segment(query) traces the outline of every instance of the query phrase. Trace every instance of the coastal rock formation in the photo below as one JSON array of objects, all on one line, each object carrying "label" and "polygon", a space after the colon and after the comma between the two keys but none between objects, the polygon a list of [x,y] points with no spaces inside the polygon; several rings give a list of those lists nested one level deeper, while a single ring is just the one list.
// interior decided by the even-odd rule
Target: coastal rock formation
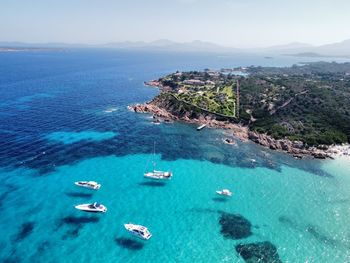
[{"label": "coastal rock formation", "polygon": [[182,103],[180,103],[175,99],[168,96],[157,96],[151,101],[145,104],[137,104],[128,106],[129,110],[140,113],[152,113],[155,117],[170,120],[179,120],[190,123],[201,124],[205,124],[209,127],[213,128],[228,129],[232,130],[233,135],[244,141],[248,141],[248,128],[244,126],[221,119],[214,115],[209,113],[205,113],[198,109]]},{"label": "coastal rock formation", "polygon": [[129,110],[140,113],[151,113],[155,116],[157,117],[171,119],[175,120],[179,119],[165,110],[160,108],[157,106],[150,103],[146,103],[148,104],[137,104],[129,106],[128,107]]},{"label": "coastal rock formation", "polygon": [[248,131],[248,138],[254,142],[274,150],[280,150],[292,154],[300,159],[304,155],[310,155],[316,158],[323,159],[331,157],[325,152],[328,148],[322,150],[314,147],[306,148],[301,141],[292,141],[285,139],[275,139],[266,134],[261,134],[254,131]]},{"label": "coastal rock formation", "polygon": [[273,244],[267,241],[263,242],[261,242],[245,244],[238,244],[235,248],[236,250],[245,261],[246,262],[252,263],[256,262],[263,263],[280,263],[282,262],[278,254],[277,249]]},{"label": "coastal rock formation", "polygon": [[312,156],[315,158],[322,159],[331,158],[331,154],[328,154],[327,147],[321,149],[314,147],[307,147],[300,141],[291,141],[287,139],[275,139],[266,134],[257,133],[256,131],[250,131],[248,127],[233,122],[214,114],[202,110],[187,104],[179,101],[175,98],[168,94],[160,94],[151,101],[145,104],[139,104],[128,106],[129,110],[140,113],[152,113],[155,117],[170,120],[179,120],[190,123],[194,123],[200,125],[205,123],[208,127],[224,129],[228,129],[232,131],[232,134],[243,141],[250,140],[265,147],[275,150],[286,152],[293,155],[295,158],[300,159],[304,156]]}]

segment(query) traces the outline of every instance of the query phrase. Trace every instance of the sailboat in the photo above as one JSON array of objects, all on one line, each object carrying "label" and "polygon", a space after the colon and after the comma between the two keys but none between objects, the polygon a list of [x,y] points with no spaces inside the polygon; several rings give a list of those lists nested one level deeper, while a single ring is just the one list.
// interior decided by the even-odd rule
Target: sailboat
[{"label": "sailboat", "polygon": [[152,164],[153,162],[153,170],[149,172],[144,173],[144,177],[146,178],[158,180],[170,179],[172,176],[173,175],[172,172],[168,171],[162,171],[156,170],[156,164],[154,160],[155,156],[155,142],[154,144],[154,148],[153,159]]}]

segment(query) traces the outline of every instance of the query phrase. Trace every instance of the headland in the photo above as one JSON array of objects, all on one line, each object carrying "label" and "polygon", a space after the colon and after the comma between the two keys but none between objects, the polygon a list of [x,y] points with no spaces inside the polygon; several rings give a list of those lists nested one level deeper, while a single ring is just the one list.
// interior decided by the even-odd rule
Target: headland
[{"label": "headland", "polygon": [[209,127],[227,129],[231,130],[232,134],[243,141],[250,140],[271,149],[283,151],[291,154],[296,158],[307,156],[324,159],[331,158],[336,154],[347,154],[348,150],[346,146],[350,139],[350,63],[334,63],[318,62],[284,68],[262,67],[253,67],[215,70],[207,69],[203,71],[176,72],[155,80],[145,82],[145,85],[160,88],[160,94],[150,101],[144,104],[130,105],[130,109],[136,112],[151,113],[157,118],[168,120],[176,120],[199,124],[205,124]]}]

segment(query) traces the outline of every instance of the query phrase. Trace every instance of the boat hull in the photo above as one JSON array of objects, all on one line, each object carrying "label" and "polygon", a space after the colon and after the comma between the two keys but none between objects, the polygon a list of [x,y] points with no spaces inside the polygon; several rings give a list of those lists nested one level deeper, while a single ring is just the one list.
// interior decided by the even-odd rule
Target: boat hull
[{"label": "boat hull", "polygon": [[89,204],[85,204],[83,205],[79,205],[75,206],[75,208],[81,211],[92,213],[104,213],[108,210],[107,209],[104,205],[102,208],[94,208],[88,207],[91,205]]},{"label": "boat hull", "polygon": [[134,232],[135,229],[134,229],[132,224],[124,224],[125,229],[132,235],[143,240],[149,240],[152,236],[152,235],[147,229],[147,235],[145,235],[145,236],[138,233]]},{"label": "boat hull", "polygon": [[80,182],[75,182],[74,184],[77,186],[88,189],[97,190],[99,190],[101,186],[102,185],[98,184],[94,186],[83,184]]},{"label": "boat hull", "polygon": [[222,196],[231,197],[232,195],[232,193],[228,194],[221,193],[223,192],[221,191],[216,191],[217,194]]},{"label": "boat hull", "polygon": [[144,177],[148,179],[157,180],[170,180],[171,178],[171,176],[160,176],[148,174],[144,174]]}]

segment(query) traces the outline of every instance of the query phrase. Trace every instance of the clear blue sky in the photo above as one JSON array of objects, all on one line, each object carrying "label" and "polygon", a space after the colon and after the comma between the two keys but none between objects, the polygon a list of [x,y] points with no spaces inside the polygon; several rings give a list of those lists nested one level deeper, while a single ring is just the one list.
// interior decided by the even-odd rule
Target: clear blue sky
[{"label": "clear blue sky", "polygon": [[1,0],[0,7],[0,41],[47,42],[90,43],[100,43],[129,40],[134,41],[150,41],[164,38],[182,42],[196,40],[208,41],[228,46],[245,47],[267,46],[297,41],[315,44],[322,44],[335,42],[350,38],[350,0],[344,0],[127,0],[123,1],[115,0]]}]

